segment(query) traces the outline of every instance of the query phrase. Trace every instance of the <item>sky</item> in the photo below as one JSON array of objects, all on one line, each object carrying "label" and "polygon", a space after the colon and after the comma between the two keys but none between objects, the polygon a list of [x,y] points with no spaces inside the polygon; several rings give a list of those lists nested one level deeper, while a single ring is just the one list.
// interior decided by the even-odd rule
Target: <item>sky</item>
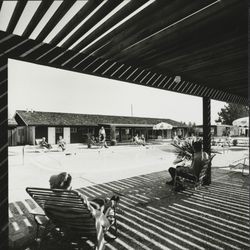
[{"label": "sky", "polygon": [[[129,116],[163,118],[167,118],[188,123],[190,122],[198,124],[202,124],[202,98],[148,87],[141,86],[134,84],[73,72],[16,60],[9,59],[8,74],[8,108],[9,118],[14,116],[16,110],[27,110],[54,112],[112,115],[123,116]],[[214,124],[214,120],[218,118],[217,114],[226,103],[211,100],[211,123]]]}]

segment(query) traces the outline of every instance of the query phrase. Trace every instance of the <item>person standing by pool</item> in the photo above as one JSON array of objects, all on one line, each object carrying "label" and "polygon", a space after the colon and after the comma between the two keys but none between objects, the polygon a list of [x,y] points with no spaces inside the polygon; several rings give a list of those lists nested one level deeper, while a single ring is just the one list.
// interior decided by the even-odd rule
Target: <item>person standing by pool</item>
[{"label": "person standing by pool", "polygon": [[106,141],[106,133],[104,127],[102,126],[99,131],[99,141],[101,145],[101,147],[105,146],[103,147],[108,148]]}]

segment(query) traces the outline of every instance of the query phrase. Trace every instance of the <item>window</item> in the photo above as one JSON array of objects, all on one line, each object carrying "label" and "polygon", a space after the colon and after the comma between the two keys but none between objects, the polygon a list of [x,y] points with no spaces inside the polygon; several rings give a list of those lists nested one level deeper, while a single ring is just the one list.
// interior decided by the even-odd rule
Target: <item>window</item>
[{"label": "window", "polygon": [[73,133],[77,133],[77,128],[70,128],[70,132]]},{"label": "window", "polygon": [[63,133],[63,128],[59,127],[56,127],[56,133]]}]

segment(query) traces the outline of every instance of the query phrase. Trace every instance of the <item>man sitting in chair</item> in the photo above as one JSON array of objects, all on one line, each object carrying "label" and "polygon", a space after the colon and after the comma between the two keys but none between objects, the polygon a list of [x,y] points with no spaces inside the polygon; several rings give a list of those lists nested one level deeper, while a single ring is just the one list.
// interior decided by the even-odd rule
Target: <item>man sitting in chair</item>
[{"label": "man sitting in chair", "polygon": [[[112,196],[110,200],[98,198],[92,200],[88,200],[88,198],[80,193],[79,192],[79,197],[80,195],[88,206],[89,209],[94,217],[99,219],[101,223],[104,228],[108,228],[110,226],[110,222],[108,219],[110,215],[112,215],[113,210],[117,205],[119,201],[119,196]],[[49,180],[51,190],[52,189],[64,189],[69,190],[72,188],[71,185],[72,178],[71,175],[65,172],[63,172],[57,175],[52,175]]]},{"label": "man sitting in chair", "polygon": [[[175,176],[176,174],[179,176],[183,177],[188,178],[190,173],[191,174],[193,175],[197,178],[199,178],[200,173],[203,166],[209,158],[208,154],[207,153],[202,151],[202,145],[201,141],[195,141],[193,144],[194,153],[192,157],[192,162],[190,166],[178,166],[175,168],[173,167],[169,168],[169,172],[173,180],[166,182],[166,184],[173,185],[174,183]],[[182,186],[178,186],[177,188],[176,186],[176,191],[184,190]]]}]

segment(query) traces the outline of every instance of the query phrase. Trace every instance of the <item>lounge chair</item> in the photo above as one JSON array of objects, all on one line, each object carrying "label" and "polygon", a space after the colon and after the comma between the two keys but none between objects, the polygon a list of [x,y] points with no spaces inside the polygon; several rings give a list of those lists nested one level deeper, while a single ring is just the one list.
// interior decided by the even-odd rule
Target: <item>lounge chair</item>
[{"label": "lounge chair", "polygon": [[[98,218],[93,216],[89,208],[83,198],[75,191],[71,190],[50,189],[27,187],[26,191],[41,208],[40,211],[32,211],[37,226],[36,241],[40,242],[40,246],[48,237],[48,235],[58,235],[71,244],[76,244],[79,246],[86,245],[86,241],[88,240],[92,242],[96,250],[102,250],[105,248],[104,239],[104,234],[111,231],[114,237],[111,239],[115,239],[117,235],[116,212],[115,207],[113,210],[113,214],[107,217],[110,222],[110,228],[104,228]],[[41,233],[41,228],[45,229]]]},{"label": "lounge chair", "polygon": [[195,191],[199,189],[200,187],[204,185],[205,177],[206,179],[208,169],[215,154],[210,157],[210,158],[202,168],[198,178],[194,175],[190,173],[185,175],[185,177],[176,175],[174,179],[173,191],[174,190],[176,190],[176,187],[180,185],[184,187],[186,189],[192,189]]},{"label": "lounge chair", "polygon": [[[247,154],[246,156],[240,159],[233,162],[233,163],[229,165],[230,169],[231,170],[236,169],[240,169],[241,167],[242,171],[242,175],[244,175],[242,176],[249,175],[249,157]],[[247,167],[248,169],[248,173],[246,173]]]}]

